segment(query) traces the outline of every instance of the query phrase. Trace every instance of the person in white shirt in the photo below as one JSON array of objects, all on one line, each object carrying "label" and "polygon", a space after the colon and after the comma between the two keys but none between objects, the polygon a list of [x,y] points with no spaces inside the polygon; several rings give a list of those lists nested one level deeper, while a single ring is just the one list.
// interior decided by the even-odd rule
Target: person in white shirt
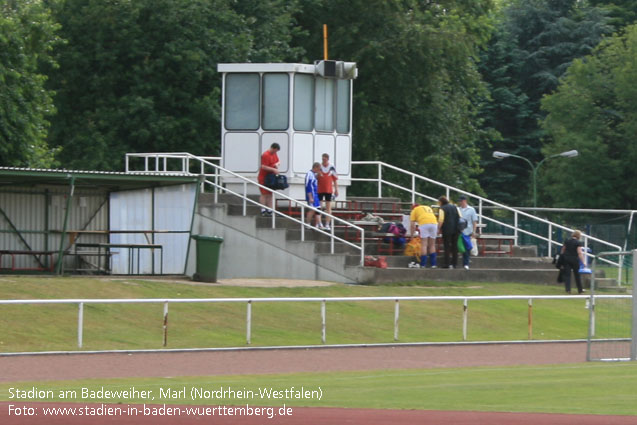
[{"label": "person in white shirt", "polygon": [[[462,232],[462,234],[471,237],[476,233],[478,221],[478,216],[474,208],[468,205],[466,196],[462,195],[458,197],[459,207],[462,216],[467,222],[467,226]],[[463,265],[465,269],[469,270],[471,250],[466,250],[463,254]]]}]

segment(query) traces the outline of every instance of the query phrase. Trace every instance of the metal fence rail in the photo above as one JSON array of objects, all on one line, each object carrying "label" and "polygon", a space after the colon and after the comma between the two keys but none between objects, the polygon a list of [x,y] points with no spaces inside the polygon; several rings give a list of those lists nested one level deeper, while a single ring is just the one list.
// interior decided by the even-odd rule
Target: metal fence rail
[{"label": "metal fence rail", "polygon": [[[631,298],[631,295],[513,295],[491,296],[423,296],[371,297],[332,297],[328,298],[318,297],[288,298],[185,298],[161,299],[157,298],[139,299],[45,299],[23,300],[0,300],[0,305],[27,305],[76,304],[78,308],[77,339],[78,349],[83,347],[84,304],[163,304],[162,328],[163,332],[163,346],[167,347],[168,325],[168,307],[170,303],[178,304],[195,303],[241,303],[246,304],[246,344],[251,345],[252,319],[252,303],[276,303],[303,302],[320,303],[321,333],[321,342],[325,345],[327,332],[326,321],[327,312],[326,303],[349,302],[384,301],[394,303],[393,327],[394,333],[394,341],[399,341],[400,301],[462,301],[462,329],[463,341],[467,341],[469,301],[496,300],[526,300],[528,304],[528,340],[533,339],[533,300],[589,300],[588,304],[594,306],[596,299]],[[591,310],[591,323],[595,323],[595,312]]]}]

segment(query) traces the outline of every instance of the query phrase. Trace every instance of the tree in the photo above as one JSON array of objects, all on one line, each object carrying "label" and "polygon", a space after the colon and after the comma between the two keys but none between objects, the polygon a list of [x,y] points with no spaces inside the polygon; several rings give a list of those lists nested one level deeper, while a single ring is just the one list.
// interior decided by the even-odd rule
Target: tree
[{"label": "tree", "polygon": [[482,147],[482,166],[489,171],[481,176],[480,183],[490,196],[500,201],[519,204],[530,199],[530,190],[520,190],[520,188],[530,188],[530,169],[521,162],[509,161],[496,163],[490,156],[494,149],[526,157],[533,162],[541,161],[544,132],[539,123],[544,115],[539,106],[542,96],[555,90],[561,77],[574,59],[589,54],[602,38],[612,30],[602,10],[590,6],[585,2],[573,0],[512,0],[502,10],[496,34],[482,58],[481,72],[488,84],[491,100],[483,110],[486,128],[497,130],[503,138],[493,145]]},{"label": "tree", "polygon": [[54,163],[54,149],[50,149],[46,142],[47,132],[49,124],[47,120],[55,111],[52,98],[53,92],[45,88],[46,76],[42,68],[50,68],[56,66],[51,54],[53,47],[61,41],[56,34],[58,27],[51,18],[50,13],[40,0],[12,0],[0,3],[0,165],[13,166],[48,167]]},{"label": "tree", "polygon": [[575,161],[547,164],[543,178],[547,201],[559,206],[598,208],[637,208],[637,169],[633,166],[637,158],[637,147],[633,141],[637,130],[637,89],[634,83],[637,78],[637,25],[626,27],[624,35],[615,35],[602,43],[592,54],[574,62],[555,93],[543,99],[542,105],[547,114],[543,126],[551,137],[551,142],[544,147],[544,154],[551,154],[567,148],[579,150],[580,155]]},{"label": "tree", "polygon": [[[216,67],[219,62],[242,62],[252,59],[275,61],[286,59],[295,52],[287,44],[293,28],[290,16],[295,10],[295,4],[276,0],[261,2],[237,2],[226,0],[61,0],[54,10],[54,15],[62,25],[61,35],[69,42],[58,51],[59,69],[52,75],[51,85],[58,93],[56,103],[59,112],[52,124],[51,142],[64,147],[59,157],[65,166],[100,169],[121,169],[125,152],[186,151],[196,154],[219,154],[221,87]],[[275,22],[266,22],[250,13],[258,14],[266,9]]]},{"label": "tree", "polygon": [[420,1],[354,0],[347,2],[335,0],[307,0],[302,2],[303,14],[298,20],[309,36],[297,40],[309,54],[308,61],[322,58],[322,24],[328,24],[330,58],[356,62],[360,72],[354,84],[353,158],[363,160],[379,160],[471,190],[479,190],[475,176],[479,171],[476,144],[482,135],[477,122],[476,107],[478,95],[483,89],[476,66],[478,48],[487,41],[491,28],[488,13],[493,4],[490,0],[470,1]]},{"label": "tree", "polygon": [[633,24],[637,21],[637,0],[589,0],[591,5],[603,9],[610,18],[609,23],[614,27],[615,31],[620,32],[627,26]]}]

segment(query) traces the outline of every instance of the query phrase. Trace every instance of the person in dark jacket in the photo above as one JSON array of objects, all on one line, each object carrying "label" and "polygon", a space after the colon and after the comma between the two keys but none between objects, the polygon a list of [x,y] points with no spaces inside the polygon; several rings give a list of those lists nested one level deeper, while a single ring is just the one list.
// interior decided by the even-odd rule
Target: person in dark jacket
[{"label": "person in dark jacket", "polygon": [[440,207],[438,221],[438,228],[440,233],[442,234],[444,250],[444,268],[448,268],[452,269],[457,267],[458,251],[458,240],[460,232],[458,226],[459,214],[458,209],[455,205],[451,204],[445,196],[441,196],[438,201]]},{"label": "person in dark jacket", "polygon": [[566,240],[562,247],[561,251],[562,259],[563,257],[564,270],[562,275],[565,287],[565,291],[570,294],[571,292],[571,269],[573,273],[578,291],[581,295],[583,291],[580,274],[579,275],[580,264],[586,264],[583,245],[580,241],[581,235],[580,231],[576,230],[568,240]]}]

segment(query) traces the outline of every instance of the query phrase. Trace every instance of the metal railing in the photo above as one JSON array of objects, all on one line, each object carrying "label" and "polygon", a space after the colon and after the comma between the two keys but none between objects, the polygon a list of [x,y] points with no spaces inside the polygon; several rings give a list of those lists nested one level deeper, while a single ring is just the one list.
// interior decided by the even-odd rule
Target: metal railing
[{"label": "metal railing", "polygon": [[[480,225],[485,220],[509,229],[513,230],[515,243],[518,244],[519,234],[525,234],[533,238],[546,242],[548,246],[548,256],[552,255],[552,246],[561,247],[561,243],[552,239],[553,230],[560,229],[571,233],[575,230],[562,225],[541,218],[512,207],[507,206],[452,186],[416,174],[380,161],[352,161],[352,165],[365,165],[377,167],[377,176],[372,178],[352,178],[351,181],[368,182],[375,182],[377,186],[377,197],[382,198],[383,185],[409,193],[411,197],[411,204],[415,203],[417,196],[436,202],[437,198],[418,192],[416,186],[418,182],[424,182],[444,189],[446,197],[450,199],[450,191],[462,194],[478,201],[477,211]],[[540,223],[546,224],[548,228],[547,236],[534,233],[519,227],[519,221],[521,217]],[[485,215],[484,210],[487,205],[507,211],[513,214],[513,225],[501,221]],[[406,187],[383,178],[383,169],[391,170],[408,177],[411,182],[411,187]],[[583,234],[585,249],[590,242],[596,242],[608,248],[620,252],[624,249],[619,246],[597,238]],[[620,277],[623,260],[620,256],[620,261],[616,262],[602,258],[601,260],[613,266],[618,267]],[[586,248],[587,255],[593,257],[589,252]]]},{"label": "metal railing", "polygon": [[[221,159],[217,157],[201,157],[186,153],[126,153],[126,173],[149,172],[195,175],[203,176],[202,189],[206,185],[212,187],[215,202],[218,202],[218,195],[222,193],[229,194],[242,199],[242,215],[246,217],[248,203],[264,208],[270,207],[248,197],[248,187],[265,189],[271,192],[273,197],[273,205],[277,204],[277,199],[287,200],[290,204],[300,208],[300,219],[288,215],[274,209],[271,217],[272,229],[276,228],[276,217],[278,217],[298,223],[301,228],[301,241],[305,241],[305,231],[307,227],[330,237],[330,253],[335,254],[335,241],[354,248],[360,252],[360,266],[364,265],[365,247],[365,230],[361,227],[314,207],[309,206],[303,202],[264,186],[246,177],[221,167],[211,161]],[[333,223],[338,223],[353,230],[360,232],[360,245],[335,235],[335,225],[328,231],[314,227],[309,223],[305,223],[306,210],[311,210],[316,213],[330,218]],[[232,177],[237,179],[243,184],[242,194],[229,189],[223,185],[222,177]],[[142,158],[144,162],[144,170],[131,170],[131,158]],[[170,160],[179,160],[180,164],[174,171],[170,169]],[[190,167],[194,164],[197,172],[192,172]]]},{"label": "metal railing", "polygon": [[[49,299],[17,300],[0,300],[0,305],[40,305],[77,304],[78,308],[77,329],[77,342],[78,348],[82,348],[83,344],[84,318],[84,305],[89,304],[163,304],[163,313],[162,320],[163,338],[162,345],[166,348],[168,339],[168,320],[169,304],[220,303],[239,303],[246,304],[246,344],[250,345],[252,341],[252,303],[288,303],[301,302],[320,303],[321,333],[321,344],[327,344],[327,303],[384,301],[394,303],[393,320],[393,338],[395,342],[399,342],[400,302],[417,301],[462,301],[462,331],[463,341],[467,340],[468,331],[469,301],[500,300],[526,300],[528,307],[527,311],[528,323],[528,340],[533,340],[533,300],[588,300],[588,305],[595,305],[595,299],[631,298],[631,295],[514,295],[492,296],[409,296],[387,297],[338,297],[322,298],[318,297],[296,298],[187,298],[165,299]],[[595,318],[594,313],[591,320],[594,325]]]}]

